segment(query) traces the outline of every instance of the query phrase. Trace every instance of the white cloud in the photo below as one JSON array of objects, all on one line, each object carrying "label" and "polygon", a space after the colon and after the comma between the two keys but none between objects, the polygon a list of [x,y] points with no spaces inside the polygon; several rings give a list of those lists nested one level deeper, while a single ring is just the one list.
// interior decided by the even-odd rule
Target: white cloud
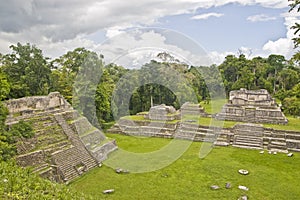
[{"label": "white cloud", "polygon": [[274,20],[276,20],[276,17],[272,17],[264,14],[260,14],[258,15],[249,16],[247,19],[247,20],[253,22],[264,22]]},{"label": "white cloud", "polygon": [[[158,19],[165,16],[175,15],[187,13],[195,13],[196,9],[203,8],[217,7],[231,3],[239,3],[243,5],[260,5],[265,7],[278,8],[284,8],[288,6],[288,1],[284,0],[222,0],[218,1],[204,0],[153,0],[149,1],[133,0],[128,1],[116,0],[88,0],[84,1],[80,0],[75,0],[71,3],[67,1],[55,0],[42,0],[44,1],[33,0],[25,1],[11,0],[1,4],[0,10],[0,53],[7,53],[9,50],[9,45],[19,42],[24,43],[28,42],[36,45],[43,50],[47,56],[54,57],[61,55],[67,51],[72,50],[77,47],[85,47],[92,50],[97,50],[102,53],[102,46],[87,38],[91,34],[95,33],[101,30],[105,30],[107,38],[111,38],[119,34],[123,34],[126,29],[133,27],[155,25]],[[157,40],[151,41],[146,38],[144,43],[135,38],[128,36],[125,45],[141,45],[147,43],[158,43],[166,47],[170,48],[162,38],[152,35]],[[181,50],[172,47],[175,52],[179,52],[186,57],[193,60],[199,60],[196,55],[181,48]],[[267,50],[274,49],[275,41],[271,42],[263,48]],[[110,54],[114,55],[124,52],[122,48],[113,50]],[[210,13],[210,17],[219,17],[223,14],[217,13]],[[196,15],[195,18],[201,19],[201,15]],[[105,58],[110,56],[104,54]],[[211,53],[216,56],[217,53]],[[132,54],[132,57],[137,56]]]},{"label": "white cloud", "polygon": [[206,13],[204,14],[196,15],[190,18],[190,19],[197,20],[202,20],[207,19],[211,17],[220,17],[224,15],[225,14],[219,13]]},{"label": "white cloud", "polygon": [[[136,68],[140,67],[145,63],[151,60],[157,60],[157,54],[163,52],[167,52],[179,60],[188,64],[195,65],[208,65],[212,64],[210,58],[206,52],[199,46],[191,47],[191,51],[184,48],[186,47],[182,47],[180,43],[176,43],[176,41],[186,41],[185,44],[189,42],[193,43],[189,38],[176,32],[164,29],[139,29],[137,30],[129,31],[111,38],[101,45],[97,46],[97,49],[103,53],[105,58],[105,63],[111,63],[111,62],[125,66],[129,68]],[[168,37],[172,38],[174,42],[170,43],[165,41],[169,38]],[[192,50],[198,48],[196,52]]]},{"label": "white cloud", "polygon": [[209,52],[208,54],[210,58],[211,59],[213,64],[217,64],[218,65],[222,63],[225,59],[226,56],[229,55],[235,55],[235,53],[233,52],[223,52],[211,51],[213,52]]},{"label": "white cloud", "polygon": [[294,12],[290,12],[292,13],[285,13],[282,15],[285,19],[285,25],[287,30],[286,37],[277,39],[278,40],[273,41],[269,40],[263,47],[263,50],[273,54],[279,54],[283,55],[288,58],[289,58],[295,53],[295,49],[293,49],[294,45],[293,44],[292,38],[294,38],[294,30],[291,29],[291,25],[292,26],[297,22],[299,22],[300,13]]}]

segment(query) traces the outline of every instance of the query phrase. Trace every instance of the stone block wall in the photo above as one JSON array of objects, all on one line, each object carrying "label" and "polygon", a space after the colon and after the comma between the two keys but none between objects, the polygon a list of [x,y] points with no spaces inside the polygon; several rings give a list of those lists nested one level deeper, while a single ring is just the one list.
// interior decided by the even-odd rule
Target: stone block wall
[{"label": "stone block wall", "polygon": [[235,106],[230,104],[225,104],[223,107],[222,111],[216,115],[216,119],[221,120],[240,121],[240,122],[261,123],[283,124],[287,124],[289,122],[279,108],[266,109],[260,108],[251,108],[239,106]]},{"label": "stone block wall", "polygon": [[44,152],[42,150],[38,150],[40,151],[37,151],[21,155],[17,156],[17,163],[20,165],[25,167],[30,166],[37,166],[41,164],[45,164],[46,163],[45,160]]},{"label": "stone block wall", "polygon": [[[263,127],[263,125],[246,123],[247,124],[238,124],[231,128],[225,128],[204,126],[196,124],[184,122],[177,122],[175,126],[173,123],[171,131],[160,127],[143,127],[151,122],[144,123],[136,121],[131,123],[127,122],[123,123],[121,128],[117,128],[117,132],[115,129],[121,124],[116,124],[112,129],[115,133],[128,135],[145,136],[152,137],[173,138],[197,141],[206,141],[214,143],[214,145],[226,146],[233,145],[237,147],[253,149],[268,149],[268,150],[285,152],[290,151],[300,151],[300,132],[295,131],[277,130]],[[136,124],[141,124],[142,126],[136,126]],[[110,128],[107,132],[111,132]],[[135,126],[131,125],[135,123]]]},{"label": "stone block wall", "polygon": [[26,97],[18,99],[9,100],[5,103],[10,113],[15,114],[13,113],[28,112],[33,112],[36,110],[50,110],[56,108],[64,109],[65,108],[70,108],[69,104],[63,97],[59,92],[53,92],[46,96],[42,96]]}]

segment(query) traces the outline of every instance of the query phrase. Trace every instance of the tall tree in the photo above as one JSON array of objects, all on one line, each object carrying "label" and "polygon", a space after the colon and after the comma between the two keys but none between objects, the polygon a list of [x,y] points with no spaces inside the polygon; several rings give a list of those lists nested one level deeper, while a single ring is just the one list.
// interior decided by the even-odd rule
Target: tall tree
[{"label": "tall tree", "polygon": [[96,94],[97,86],[99,83],[101,76],[103,72],[103,65],[102,56],[94,52],[87,52],[87,56],[82,64],[79,68],[76,78],[74,79],[73,90],[73,99],[72,97],[73,106],[81,112],[93,125],[98,126],[98,120],[96,114],[95,96]]},{"label": "tall tree", "polygon": [[72,51],[70,51],[56,59],[51,62],[52,68],[53,68],[51,76],[51,90],[54,91],[58,91],[70,102],[68,103],[72,103],[73,91],[73,86],[75,78],[81,66],[83,66],[86,61],[87,61],[88,57],[92,52],[84,48],[77,48]]},{"label": "tall tree", "polygon": [[12,53],[5,55],[3,59],[3,71],[7,76],[7,78],[11,86],[9,97],[13,98],[17,98],[30,95],[42,95],[47,94],[49,90],[50,78],[50,74],[51,72],[50,67],[47,61],[49,59],[44,57],[42,51],[35,46],[29,44],[23,45],[19,43],[16,46],[11,44]]},{"label": "tall tree", "polygon": [[[295,30],[294,35],[296,36],[293,39],[295,48],[299,48],[300,44],[300,23],[296,22],[291,28]],[[290,6],[290,8],[289,12],[296,10],[298,12],[300,12],[300,0],[288,0],[292,3],[288,6]],[[300,64],[300,52],[298,49],[297,53],[294,54],[292,59],[297,63]]]}]

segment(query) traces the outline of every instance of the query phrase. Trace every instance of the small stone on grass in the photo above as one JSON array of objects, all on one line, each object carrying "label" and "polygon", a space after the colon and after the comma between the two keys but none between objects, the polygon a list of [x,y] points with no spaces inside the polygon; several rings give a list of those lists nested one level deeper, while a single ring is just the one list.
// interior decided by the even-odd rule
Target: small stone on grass
[{"label": "small stone on grass", "polygon": [[292,157],[293,155],[293,153],[288,153],[287,155],[288,157]]},{"label": "small stone on grass", "polygon": [[216,190],[221,188],[217,185],[213,185],[210,187],[212,190]]},{"label": "small stone on grass", "polygon": [[238,170],[239,173],[243,175],[248,175],[249,173],[249,171],[244,169],[242,169]]},{"label": "small stone on grass", "polygon": [[226,189],[230,189],[231,188],[231,184],[230,183],[226,183],[225,187]]},{"label": "small stone on grass", "polygon": [[244,195],[242,196],[237,200],[248,200],[248,197],[246,195]]},{"label": "small stone on grass", "polygon": [[105,190],[104,189],[103,194],[110,194],[114,192],[114,189],[107,189],[109,190]]},{"label": "small stone on grass", "polygon": [[250,189],[245,186],[239,185],[238,188],[242,190],[247,191]]}]

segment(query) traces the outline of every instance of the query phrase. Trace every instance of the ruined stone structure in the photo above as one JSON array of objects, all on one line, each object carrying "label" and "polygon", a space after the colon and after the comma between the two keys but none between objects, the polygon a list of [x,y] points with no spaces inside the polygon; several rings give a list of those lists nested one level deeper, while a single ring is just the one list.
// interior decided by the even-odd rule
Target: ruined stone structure
[{"label": "ruined stone structure", "polygon": [[150,108],[148,115],[144,116],[148,119],[153,120],[159,120],[170,121],[175,120],[180,118],[179,114],[173,106],[166,106],[165,104],[161,104],[161,105],[154,106]]},{"label": "ruined stone structure", "polygon": [[7,101],[6,104],[9,110],[9,115],[6,121],[7,126],[22,120],[32,123],[35,133],[35,137],[28,139],[21,139],[17,144],[18,155],[17,158],[17,163],[23,167],[30,166],[34,167],[34,171],[42,176],[58,182],[67,182],[79,176],[90,169],[99,165],[102,161],[106,159],[109,153],[117,149],[115,142],[106,138],[99,130],[92,126],[86,118],[81,116],[76,110],[73,110],[66,100],[57,92],[51,93],[47,96],[29,97]]},{"label": "ruined stone structure", "polygon": [[[283,152],[292,151],[300,151],[300,132],[276,130],[268,128],[264,128],[261,124],[245,123],[247,124],[237,124],[232,128],[227,128],[198,125],[198,121],[183,120],[171,121],[167,121],[163,118],[155,117],[154,120],[140,120],[134,121],[126,119],[120,119],[113,127],[108,130],[108,132],[112,133],[128,135],[152,137],[173,138],[197,141],[204,141],[213,143],[214,145],[223,146],[227,146],[231,145],[235,147],[253,149],[267,149],[273,151],[279,151]],[[197,105],[184,104],[181,109],[181,112],[184,112],[189,115],[193,115],[197,118],[202,112],[205,117],[205,112],[200,109]],[[269,103],[269,105],[274,105],[274,101],[263,91],[261,91],[263,95],[260,96],[261,100]],[[233,97],[231,100],[236,101]],[[251,98],[250,94],[248,98]],[[157,119],[162,119],[161,121]]]},{"label": "ruined stone structure", "polygon": [[245,122],[258,123],[288,124],[288,121],[284,115],[281,110],[276,104],[274,99],[270,95],[267,90],[262,89],[253,91],[252,90],[240,89],[241,90],[231,91],[230,94],[228,103],[224,105],[221,112],[216,115],[216,118],[220,120],[228,120]]},{"label": "ruined stone structure", "polygon": [[139,121],[121,120],[107,131],[112,133],[128,135],[152,137],[171,138],[183,139],[197,141],[203,141],[210,142],[218,146],[227,146],[231,145],[235,147],[251,149],[259,149],[261,150],[266,149],[272,151],[281,152],[296,151],[300,152],[300,132],[295,131],[277,130],[270,128],[265,128],[259,124],[238,124],[231,128],[212,127],[199,125],[195,123],[180,122],[172,123],[165,123],[157,124],[160,122]]},{"label": "ruined stone structure", "polygon": [[195,115],[205,117],[209,116],[208,115],[204,110],[204,108],[199,105],[201,104],[195,104],[188,102],[187,102],[183,104],[180,109],[181,113],[181,115]]}]

